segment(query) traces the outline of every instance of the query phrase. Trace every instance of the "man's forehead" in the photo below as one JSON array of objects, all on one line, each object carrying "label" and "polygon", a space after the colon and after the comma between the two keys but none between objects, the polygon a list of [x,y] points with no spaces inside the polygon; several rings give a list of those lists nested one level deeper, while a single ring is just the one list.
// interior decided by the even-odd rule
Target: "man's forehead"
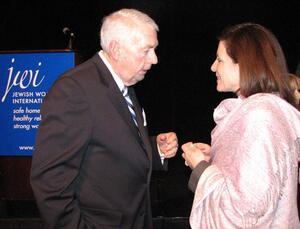
[{"label": "man's forehead", "polygon": [[156,48],[158,45],[159,43],[156,34],[150,34],[140,33],[139,35],[134,37],[132,40],[133,45],[137,46],[139,48],[143,49]]}]

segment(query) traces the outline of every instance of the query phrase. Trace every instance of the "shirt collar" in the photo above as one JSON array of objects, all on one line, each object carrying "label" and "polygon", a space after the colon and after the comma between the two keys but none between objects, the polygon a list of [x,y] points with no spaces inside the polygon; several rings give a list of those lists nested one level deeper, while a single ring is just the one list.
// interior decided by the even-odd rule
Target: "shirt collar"
[{"label": "shirt collar", "polygon": [[115,81],[120,91],[122,92],[123,89],[127,88],[124,84],[120,77],[116,74],[111,65],[105,56],[103,50],[100,50],[98,53],[98,54],[110,72],[112,74],[113,78]]}]

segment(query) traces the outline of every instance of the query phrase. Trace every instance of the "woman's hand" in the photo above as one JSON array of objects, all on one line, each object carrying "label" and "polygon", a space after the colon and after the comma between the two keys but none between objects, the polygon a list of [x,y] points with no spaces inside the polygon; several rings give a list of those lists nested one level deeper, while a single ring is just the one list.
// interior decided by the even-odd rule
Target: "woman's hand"
[{"label": "woman's hand", "polygon": [[211,158],[210,151],[211,147],[207,144],[203,143],[197,143],[189,142],[184,144],[183,144],[181,148],[182,148],[183,152],[182,156],[185,160],[185,164],[191,168],[192,169],[194,169],[198,164],[199,163],[204,160],[208,162],[209,162],[210,158]]}]

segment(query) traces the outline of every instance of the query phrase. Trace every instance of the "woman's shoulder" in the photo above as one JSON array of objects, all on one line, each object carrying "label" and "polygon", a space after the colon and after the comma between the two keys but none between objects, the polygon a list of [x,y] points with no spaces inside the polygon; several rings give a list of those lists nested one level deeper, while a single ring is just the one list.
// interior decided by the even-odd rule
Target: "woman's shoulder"
[{"label": "woman's shoulder", "polygon": [[245,117],[254,120],[258,120],[271,122],[275,122],[279,120],[287,120],[291,121],[293,118],[293,122],[300,123],[300,112],[290,104],[286,101],[275,94],[269,93],[258,93],[249,97],[245,99],[241,108],[243,114],[244,113]]},{"label": "woman's shoulder", "polygon": [[259,93],[252,95],[244,99],[244,106],[251,108],[255,110],[264,110],[268,111],[276,109],[277,110],[281,111],[283,107],[288,110],[291,109],[296,111],[292,105],[285,100],[281,98],[278,94],[274,93]]}]

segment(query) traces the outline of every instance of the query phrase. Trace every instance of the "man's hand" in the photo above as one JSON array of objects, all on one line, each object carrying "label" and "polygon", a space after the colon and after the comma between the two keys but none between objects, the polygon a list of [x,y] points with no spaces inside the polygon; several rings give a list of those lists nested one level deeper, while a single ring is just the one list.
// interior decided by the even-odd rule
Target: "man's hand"
[{"label": "man's hand", "polygon": [[169,132],[167,133],[162,133],[158,135],[156,139],[157,143],[158,146],[161,153],[165,155],[163,156],[166,158],[170,158],[175,156],[178,149],[178,140],[175,132]]}]

